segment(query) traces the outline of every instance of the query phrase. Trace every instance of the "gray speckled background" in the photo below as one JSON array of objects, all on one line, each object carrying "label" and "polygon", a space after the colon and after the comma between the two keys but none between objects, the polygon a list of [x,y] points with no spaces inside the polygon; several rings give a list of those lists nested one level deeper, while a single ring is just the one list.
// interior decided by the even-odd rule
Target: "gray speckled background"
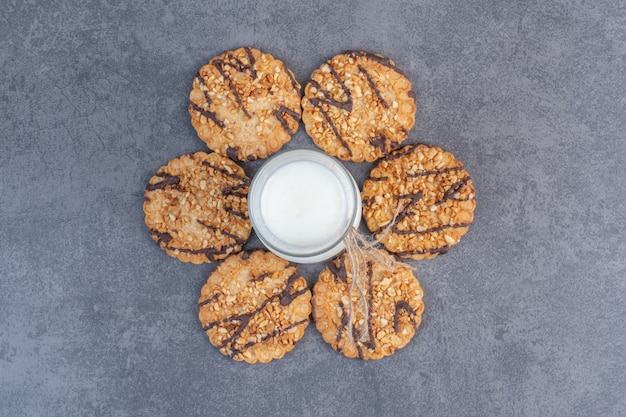
[{"label": "gray speckled background", "polygon": [[[0,416],[183,416],[210,415],[327,416],[626,416],[626,169],[626,4],[622,1],[328,1],[303,2],[227,1],[6,1],[0,7]],[[268,365],[250,366],[227,359],[209,344],[196,316],[199,289],[214,266],[185,264],[167,256],[149,237],[143,221],[143,190],[150,176],[171,157],[205,148],[192,129],[186,109],[192,78],[200,66],[224,50],[251,44],[284,60],[302,84],[323,61],[346,49],[364,49],[389,55],[414,83],[420,108],[418,122],[408,139],[440,145],[463,161],[475,181],[478,203],[475,222],[461,242],[443,257],[415,263],[425,292],[426,311],[417,335],[407,347],[380,361],[349,360],[329,349],[313,325],[294,351]],[[284,149],[314,147],[302,128]],[[361,185],[372,164],[347,164]],[[301,268],[311,285],[322,265]],[[244,165],[250,176],[259,168],[259,162]],[[254,238],[247,247],[261,247]]]}]

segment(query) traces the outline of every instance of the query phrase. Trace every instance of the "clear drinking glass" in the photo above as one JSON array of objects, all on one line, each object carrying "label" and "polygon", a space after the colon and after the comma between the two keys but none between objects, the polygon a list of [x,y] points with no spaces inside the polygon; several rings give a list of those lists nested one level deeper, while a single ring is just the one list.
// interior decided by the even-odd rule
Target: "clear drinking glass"
[{"label": "clear drinking glass", "polygon": [[254,230],[261,241],[270,251],[287,260],[299,263],[312,263],[326,260],[338,254],[344,247],[343,241],[351,227],[358,227],[361,220],[361,201],[359,189],[351,174],[340,162],[324,153],[313,150],[294,150],[281,153],[270,158],[259,170],[253,178],[248,192],[248,211]]}]

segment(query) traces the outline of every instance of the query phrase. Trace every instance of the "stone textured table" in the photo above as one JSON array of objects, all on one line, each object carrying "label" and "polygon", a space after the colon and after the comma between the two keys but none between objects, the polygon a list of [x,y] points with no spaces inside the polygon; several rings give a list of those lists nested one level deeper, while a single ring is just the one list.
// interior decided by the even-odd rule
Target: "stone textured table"
[{"label": "stone textured table", "polygon": [[[626,416],[626,169],[626,7],[624,1],[344,1],[278,2],[252,1],[12,1],[0,4],[0,416],[8,416],[438,416]],[[425,291],[424,321],[410,345],[381,361],[350,360],[332,351],[312,325],[294,351],[271,364],[250,366],[225,357],[209,344],[197,318],[198,291],[215,265],[190,265],[169,257],[152,242],[142,219],[143,188],[157,168],[182,153],[206,149],[191,126],[187,106],[192,80],[198,68],[223,50],[252,45],[285,61],[302,85],[323,61],[348,49],[363,49],[389,55],[414,83],[419,106],[418,121],[408,140],[440,145],[464,162],[477,188],[476,218],[467,235],[447,255],[414,263]],[[302,128],[284,149],[315,147]],[[360,185],[373,165],[346,163]],[[316,264],[300,268],[311,286],[324,265]],[[244,164],[246,172],[253,176],[262,162]],[[262,247],[254,237],[246,247]]]}]

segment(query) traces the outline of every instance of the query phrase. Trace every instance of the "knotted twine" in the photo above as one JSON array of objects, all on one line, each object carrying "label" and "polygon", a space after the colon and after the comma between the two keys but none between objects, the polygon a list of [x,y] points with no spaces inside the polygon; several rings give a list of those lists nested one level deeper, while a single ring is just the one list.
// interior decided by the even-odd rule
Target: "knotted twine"
[{"label": "knotted twine", "polygon": [[[352,227],[344,239],[345,251],[347,259],[346,274],[350,272],[352,277],[349,289],[348,317],[346,331],[349,341],[355,343],[369,340],[369,328],[368,324],[370,315],[369,306],[367,300],[367,294],[368,262],[372,260],[391,272],[398,268],[413,268],[395,257],[378,245],[390,234],[401,208],[399,204],[391,221],[378,233],[378,237],[365,235],[358,231],[356,227]],[[354,341],[353,332],[353,323],[358,308],[363,312],[364,317],[358,329],[359,339]],[[356,296],[357,300],[356,306],[352,298]]]}]

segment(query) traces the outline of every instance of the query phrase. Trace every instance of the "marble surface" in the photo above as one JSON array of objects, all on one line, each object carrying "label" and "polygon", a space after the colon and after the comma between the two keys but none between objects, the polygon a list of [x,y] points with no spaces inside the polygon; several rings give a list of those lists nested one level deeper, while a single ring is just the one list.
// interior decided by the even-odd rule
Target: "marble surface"
[{"label": "marble surface", "polygon": [[[626,97],[626,4],[622,1],[471,1],[429,0],[407,1],[146,1],[6,0],[0,7],[0,416],[224,416],[626,416],[626,208]],[[348,49],[364,49],[390,56],[414,83],[419,106],[418,121],[407,143],[418,141],[442,146],[465,164],[477,188],[476,218],[468,234],[447,255],[415,263],[426,296],[423,324],[407,347],[380,361],[349,360],[331,350],[312,325],[294,351],[272,364],[251,366],[230,360],[210,345],[196,316],[199,290],[214,266],[185,264],[167,256],[148,236],[142,213],[143,190],[150,176],[171,157],[205,148],[193,130],[186,107],[194,73],[213,56],[225,50],[250,44],[283,59],[302,84],[323,61]],[[285,149],[315,147],[302,127]],[[372,164],[345,163],[361,185]],[[323,266],[316,264],[300,268],[311,285]],[[252,176],[261,164],[245,163],[245,171]],[[262,247],[255,237],[246,247]]]}]

